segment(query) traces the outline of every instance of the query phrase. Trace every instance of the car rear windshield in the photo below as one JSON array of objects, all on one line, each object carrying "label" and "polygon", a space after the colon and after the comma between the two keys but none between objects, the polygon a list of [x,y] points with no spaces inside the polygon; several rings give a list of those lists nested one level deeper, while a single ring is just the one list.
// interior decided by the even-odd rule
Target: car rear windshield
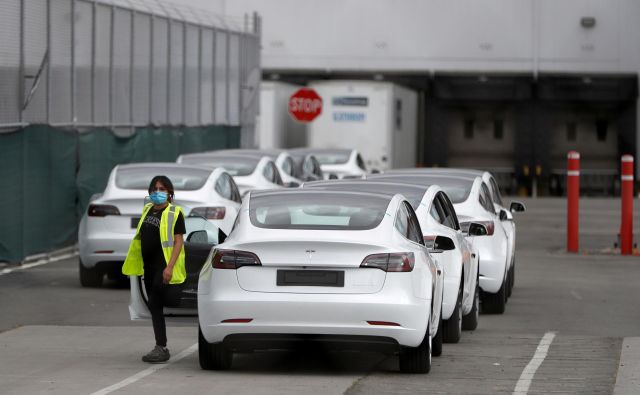
[{"label": "car rear windshield", "polygon": [[148,190],[152,178],[157,175],[164,175],[168,177],[176,190],[197,190],[203,187],[212,171],[204,169],[184,168],[174,168],[150,167],[120,168],[117,172],[115,181],[117,188],[140,190]]},{"label": "car rear windshield", "polygon": [[380,193],[392,195],[399,194],[403,195],[415,210],[417,209],[426,191],[426,188],[391,184],[384,184],[372,182],[361,182],[357,183],[349,182],[335,182],[335,183],[312,185],[314,184],[308,185],[309,188],[325,190],[354,191]]},{"label": "car rear windshield", "polygon": [[344,230],[363,230],[372,229],[380,224],[386,212],[390,199],[383,196],[360,193],[349,193],[317,191],[313,193],[276,193],[252,196],[250,203],[249,212],[251,223],[256,227],[272,229]]},{"label": "car rear windshield", "polygon": [[342,164],[347,163],[350,157],[351,153],[350,151],[333,151],[329,152],[322,152],[314,153],[314,155],[320,164],[325,165],[338,164]]},{"label": "car rear windshield", "polygon": [[252,174],[256,168],[260,158],[249,156],[198,156],[188,157],[183,157],[182,163],[197,164],[215,167],[223,167],[231,176],[246,176]]},{"label": "car rear windshield", "polygon": [[411,176],[405,175],[390,175],[377,177],[374,179],[386,180],[388,181],[393,180],[397,182],[410,183],[422,185],[426,186],[431,185],[437,185],[442,188],[454,204],[466,201],[469,196],[474,179],[472,178],[450,178],[446,176],[441,177],[435,176],[431,177],[422,175]]}]

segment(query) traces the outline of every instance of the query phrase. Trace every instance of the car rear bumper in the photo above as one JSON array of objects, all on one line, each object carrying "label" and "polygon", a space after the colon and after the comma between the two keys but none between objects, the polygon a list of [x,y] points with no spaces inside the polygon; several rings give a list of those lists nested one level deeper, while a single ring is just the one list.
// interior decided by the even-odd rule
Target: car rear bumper
[{"label": "car rear bumper", "polygon": [[[210,287],[211,291],[207,293],[202,292],[203,284],[199,283],[198,306],[199,323],[204,336],[211,344],[226,341],[227,337],[233,335],[297,335],[364,336],[391,339],[399,345],[415,347],[421,343],[426,332],[431,312],[431,300],[414,297],[411,289],[390,291],[384,288],[377,294],[305,294],[278,292],[252,292],[242,290],[237,284],[234,273],[217,272],[213,275],[218,278]],[[245,323],[224,323],[223,321],[234,319],[252,319]],[[388,325],[383,323],[394,323],[397,325]]]},{"label": "car rear bumper", "polygon": [[111,234],[100,237],[84,238],[79,244],[79,253],[82,264],[88,268],[92,268],[101,262],[124,262],[133,236],[126,234]]},{"label": "car rear bumper", "polygon": [[262,333],[255,333],[253,334],[234,334],[226,336],[223,342],[225,346],[236,352],[250,352],[256,350],[264,350],[285,349],[289,350],[307,346],[310,344],[316,344],[326,349],[337,350],[347,350],[370,351],[389,353],[399,350],[399,344],[395,339],[387,337],[375,336],[341,335],[314,335],[292,334]]}]

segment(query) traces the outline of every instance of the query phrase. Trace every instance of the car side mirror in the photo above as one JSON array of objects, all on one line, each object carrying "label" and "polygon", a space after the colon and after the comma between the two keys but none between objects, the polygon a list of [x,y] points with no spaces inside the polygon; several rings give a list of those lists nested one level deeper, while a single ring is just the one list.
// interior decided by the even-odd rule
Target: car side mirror
[{"label": "car side mirror", "polygon": [[510,205],[510,210],[512,213],[515,212],[524,212],[526,209],[525,205],[522,203],[517,201],[513,201]]},{"label": "car side mirror", "polygon": [[499,213],[499,217],[501,221],[505,221],[509,219],[508,215],[506,211],[507,210],[501,209]]},{"label": "car side mirror", "polygon": [[469,225],[468,234],[470,236],[484,236],[488,234],[488,233],[487,229],[485,225],[473,222]]},{"label": "car side mirror", "polygon": [[433,245],[434,250],[446,251],[453,250],[455,249],[455,245],[452,239],[448,237],[444,236],[437,236],[434,241],[434,247]]},{"label": "car side mirror", "polygon": [[335,174],[329,174],[328,179],[332,180],[334,179],[338,179],[338,176]]}]

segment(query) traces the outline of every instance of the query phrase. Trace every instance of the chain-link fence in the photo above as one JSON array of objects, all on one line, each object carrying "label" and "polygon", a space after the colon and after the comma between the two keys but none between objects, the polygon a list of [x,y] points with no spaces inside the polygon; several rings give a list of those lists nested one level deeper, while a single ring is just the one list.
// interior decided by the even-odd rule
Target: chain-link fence
[{"label": "chain-link fence", "polygon": [[239,18],[223,17],[202,11],[152,0],[1,0],[0,6],[0,131],[36,123],[72,127],[129,127],[153,125],[225,125],[242,126],[245,133],[251,133],[257,109],[257,88],[259,81],[259,54],[260,18],[256,15]]}]

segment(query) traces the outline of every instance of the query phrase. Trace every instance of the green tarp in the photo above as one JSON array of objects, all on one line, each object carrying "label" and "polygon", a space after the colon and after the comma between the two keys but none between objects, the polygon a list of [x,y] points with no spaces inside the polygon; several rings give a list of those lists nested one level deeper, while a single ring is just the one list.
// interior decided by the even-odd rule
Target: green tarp
[{"label": "green tarp", "polygon": [[185,127],[139,128],[129,137],[119,137],[107,129],[94,129],[89,131],[63,130],[43,125],[34,125],[15,132],[0,134],[0,178],[4,187],[0,195],[0,204],[5,210],[0,228],[0,261],[18,261],[29,255],[48,251],[73,244],[77,239],[77,225],[92,195],[103,191],[110,172],[115,165],[123,163],[158,161],[174,162],[179,154],[217,149],[239,147],[240,132],[238,127],[213,126],[189,128]]}]

